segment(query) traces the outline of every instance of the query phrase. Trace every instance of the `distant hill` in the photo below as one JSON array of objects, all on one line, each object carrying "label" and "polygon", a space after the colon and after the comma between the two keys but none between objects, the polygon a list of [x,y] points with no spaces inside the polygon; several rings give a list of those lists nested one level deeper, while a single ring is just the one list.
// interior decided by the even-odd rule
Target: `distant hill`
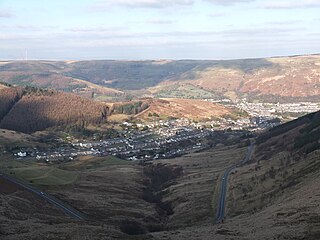
[{"label": "distant hill", "polygon": [[0,128],[3,128],[28,133],[46,129],[47,128],[57,126],[70,126],[75,125],[83,127],[89,124],[95,124],[105,122],[109,112],[108,106],[104,104],[72,94],[58,92],[29,87],[24,88],[14,87],[10,87],[6,88],[0,89]]},{"label": "distant hill", "polygon": [[124,94],[120,91],[113,89],[100,85],[96,85],[91,82],[88,82],[82,79],[77,79],[77,78],[68,76],[68,74],[64,72],[66,62],[54,62],[50,63],[41,61],[32,61],[30,62],[12,62],[4,64],[0,62],[0,81],[19,86],[31,86],[41,88],[46,88],[60,91],[69,92],[73,92],[83,96],[92,97],[92,93],[97,94],[109,95],[114,97]]},{"label": "distant hill", "polygon": [[187,60],[173,61],[169,60],[149,61],[28,61],[0,62],[0,81],[23,86],[28,85],[72,92],[90,96],[93,91],[102,100],[123,97],[123,92],[132,95],[150,95],[158,97],[199,98],[229,98],[233,100],[246,97],[251,100],[271,101],[275,102],[280,101],[288,102],[305,100],[320,101],[320,55],[307,55],[305,56],[283,57],[260,59],[253,59],[214,61],[197,61]]}]

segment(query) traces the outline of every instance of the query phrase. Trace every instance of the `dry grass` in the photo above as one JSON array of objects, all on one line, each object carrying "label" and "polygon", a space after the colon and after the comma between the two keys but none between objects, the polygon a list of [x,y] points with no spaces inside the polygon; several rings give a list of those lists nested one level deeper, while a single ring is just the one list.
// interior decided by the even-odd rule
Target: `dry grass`
[{"label": "dry grass", "polygon": [[221,105],[201,100],[187,99],[164,98],[166,99],[153,100],[150,104],[150,108],[135,116],[138,118],[143,119],[150,119],[149,114],[156,114],[163,118],[173,117],[176,118],[185,118],[197,120],[205,119],[209,119],[213,117],[220,117],[227,114],[231,114],[233,111]]},{"label": "dry grass", "polygon": [[121,123],[128,120],[129,118],[129,116],[124,114],[112,114],[114,115],[110,115],[108,118],[108,121],[111,122]]},{"label": "dry grass", "polygon": [[7,146],[5,147],[11,148],[15,146],[26,147],[31,147],[40,146],[44,147],[48,145],[41,143],[40,144],[37,140],[37,138],[30,135],[19,132],[17,132],[10,130],[4,129],[0,129],[0,150],[2,146]]},{"label": "dry grass", "polygon": [[[255,170],[256,162],[238,169],[231,177],[228,199],[227,218],[223,225],[214,225],[214,219],[215,211],[212,207],[212,201],[218,194],[215,190],[219,179],[225,168],[240,160],[246,152],[246,148],[226,147],[220,147],[209,151],[187,155],[175,159],[154,161],[154,164],[164,164],[168,166],[181,166],[183,171],[181,176],[162,185],[159,193],[163,201],[171,204],[173,214],[166,216],[160,214],[156,204],[145,201],[142,196],[146,178],[144,174],[144,167],[136,165],[128,165],[117,159],[106,159],[84,158],[75,163],[63,164],[62,168],[69,171],[73,168],[79,175],[78,179],[70,186],[58,187],[50,187],[50,192],[90,216],[90,221],[85,223],[76,223],[63,216],[55,214],[43,207],[39,208],[43,214],[34,209],[34,215],[30,216],[27,222],[17,220],[29,215],[19,207],[20,196],[14,195],[0,195],[0,199],[3,204],[0,210],[1,214],[0,233],[5,235],[4,239],[25,239],[32,236],[36,239],[40,239],[45,235],[55,239],[168,239],[176,240],[189,239],[253,239],[308,239],[315,240],[319,238],[320,194],[320,173],[316,170],[319,166],[319,152],[315,152],[302,161],[291,162],[286,169],[290,173],[285,179],[296,178],[298,183],[280,191],[272,197],[266,197],[269,201],[262,206],[258,196],[262,193],[268,193],[280,186],[280,180],[284,183],[281,160],[287,155],[278,155],[267,162],[260,161],[261,168]],[[118,227],[129,221],[139,228],[150,228],[159,227],[163,231],[135,236],[130,236],[123,233]],[[258,178],[273,166],[276,171],[275,178],[266,178],[262,184],[256,184]],[[245,186],[252,186],[252,191],[247,193],[247,197],[243,198],[241,188]],[[32,201],[23,204],[33,205]],[[3,203],[8,200],[12,205]],[[17,232],[16,229],[25,229]],[[255,180],[251,178],[256,175]],[[53,225],[49,223],[60,223]],[[13,215],[8,214],[14,211]]]},{"label": "dry grass", "polygon": [[92,90],[90,91],[95,91],[95,93],[104,94],[114,93],[123,94],[123,92],[118,90],[114,89],[99,85],[92,83],[91,82],[79,79],[73,79],[80,83],[86,84],[88,89],[85,90],[87,91]]},{"label": "dry grass", "polygon": [[171,202],[174,207],[173,209],[174,213],[168,221],[168,225],[173,228],[175,227],[190,226],[196,224],[201,224],[203,221],[208,222],[214,222],[216,211],[217,200],[219,196],[219,184],[218,184],[220,177],[226,168],[243,158],[247,148],[221,147],[213,150],[197,153],[170,160],[162,160],[159,162],[177,165],[183,167],[183,175],[171,186],[163,190],[165,193],[165,200]]}]

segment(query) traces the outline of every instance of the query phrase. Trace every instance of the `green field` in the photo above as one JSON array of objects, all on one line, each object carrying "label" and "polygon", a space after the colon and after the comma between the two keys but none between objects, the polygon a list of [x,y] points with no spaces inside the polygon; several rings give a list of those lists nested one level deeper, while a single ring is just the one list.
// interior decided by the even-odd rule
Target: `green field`
[{"label": "green field", "polygon": [[33,160],[16,160],[8,158],[2,158],[0,162],[0,169],[4,172],[19,179],[30,183],[36,185],[48,186],[67,185],[71,184],[76,182],[81,172],[86,171],[93,171],[106,167],[116,165],[130,165],[134,163],[111,156],[109,157],[87,157],[82,157],[72,162],[52,164],[40,163]]},{"label": "green field", "polygon": [[156,97],[163,98],[177,98],[196,99],[217,99],[221,98],[219,95],[211,91],[209,91],[199,87],[197,87],[191,84],[173,84],[175,85],[166,86],[161,89],[158,90],[155,94]]},{"label": "green field", "polygon": [[64,164],[60,167],[66,170],[81,171],[92,171],[106,167],[114,165],[130,165],[134,164],[133,162],[125,160],[123,160],[113,156],[102,157],[85,156],[78,158],[78,160]]}]

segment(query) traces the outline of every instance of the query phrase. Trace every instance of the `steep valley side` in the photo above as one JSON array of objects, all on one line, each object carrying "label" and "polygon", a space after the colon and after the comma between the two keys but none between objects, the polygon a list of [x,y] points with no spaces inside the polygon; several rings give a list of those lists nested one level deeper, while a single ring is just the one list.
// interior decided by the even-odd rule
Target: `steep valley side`
[{"label": "steep valley side", "polygon": [[[196,225],[200,226],[204,223],[212,223],[214,216],[214,199],[217,194],[217,183],[221,171],[230,164],[237,160],[234,156],[244,154],[245,148],[238,148],[234,147],[220,147],[214,150],[187,155],[176,159],[158,161],[142,166],[125,161],[112,158],[100,158],[84,157],[73,162],[57,165],[53,165],[49,168],[37,163],[31,168],[21,161],[16,163],[11,161],[1,162],[12,174],[19,176],[24,176],[25,180],[40,184],[39,187],[67,203],[87,215],[89,220],[85,222],[79,222],[69,221],[67,216],[60,215],[53,218],[49,211],[47,220],[37,221],[37,209],[32,221],[24,222],[19,222],[19,211],[15,211],[16,216],[9,219],[3,215],[1,225],[3,239],[25,239],[32,235],[36,239],[40,239],[45,232],[50,232],[50,236],[59,239],[68,236],[69,239],[76,239],[81,235],[83,239],[157,239],[157,234],[165,233],[169,231],[180,231],[179,229]],[[27,230],[17,233],[9,232],[9,224],[14,224]],[[6,198],[14,197],[9,194],[1,197]],[[46,211],[39,204],[39,210]],[[76,177],[69,181],[71,175]],[[22,173],[26,171],[30,173],[27,175]],[[15,207],[15,203],[8,210]],[[69,182],[63,183],[63,179]]]}]

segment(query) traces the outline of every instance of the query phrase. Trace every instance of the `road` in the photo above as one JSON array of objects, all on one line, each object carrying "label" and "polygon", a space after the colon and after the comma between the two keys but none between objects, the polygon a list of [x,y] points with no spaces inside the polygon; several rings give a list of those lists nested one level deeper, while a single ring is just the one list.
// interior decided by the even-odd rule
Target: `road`
[{"label": "road", "polygon": [[67,205],[58,199],[44,192],[39,190],[34,187],[14,178],[3,173],[0,173],[0,178],[2,178],[14,184],[19,186],[28,191],[37,195],[41,198],[56,206],[58,208],[62,210],[68,215],[73,218],[77,220],[85,220],[85,216],[77,210]]},{"label": "road", "polygon": [[254,147],[254,143],[251,143],[251,144],[248,148],[246,155],[242,160],[226,169],[223,175],[221,182],[219,202],[217,210],[216,219],[216,223],[218,223],[222,222],[225,216],[225,209],[226,195],[228,184],[228,177],[232,170],[243,165],[248,161],[250,160],[253,152]]}]

